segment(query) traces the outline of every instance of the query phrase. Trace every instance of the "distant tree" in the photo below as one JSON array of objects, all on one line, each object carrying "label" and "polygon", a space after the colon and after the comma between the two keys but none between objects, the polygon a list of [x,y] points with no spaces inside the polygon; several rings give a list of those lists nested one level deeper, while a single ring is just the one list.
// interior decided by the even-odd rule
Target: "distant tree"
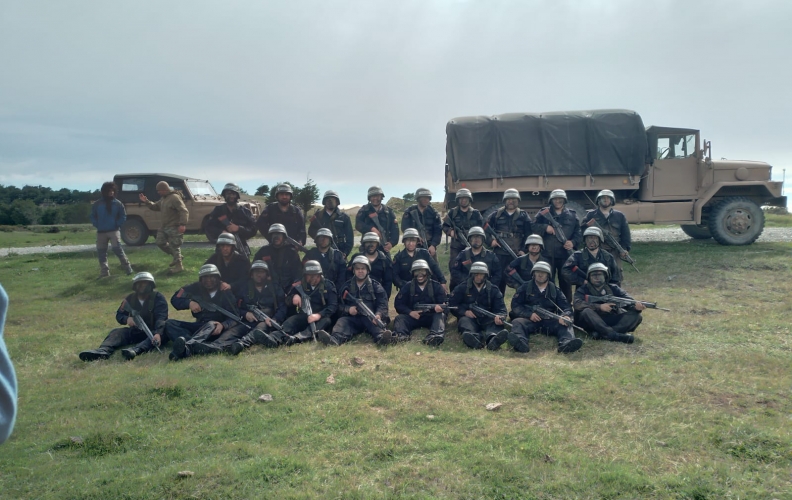
[{"label": "distant tree", "polygon": [[0,225],[14,225],[13,219],[11,218],[10,211],[10,206],[5,203],[0,203]]},{"label": "distant tree", "polygon": [[40,212],[38,206],[30,199],[20,199],[15,200],[10,206],[10,217],[15,225],[30,225],[37,224],[40,216]]},{"label": "distant tree", "polygon": [[257,189],[255,193],[255,196],[260,196],[269,197],[270,193],[270,186],[266,184],[261,184]]},{"label": "distant tree", "polygon": [[38,223],[45,225],[53,225],[61,223],[62,215],[61,210],[54,207],[49,207],[42,210],[40,218]]},{"label": "distant tree", "polygon": [[402,197],[402,198],[406,204],[408,202],[413,202],[415,201],[415,197],[414,193],[410,192],[411,193],[405,193]]},{"label": "distant tree", "polygon": [[300,188],[295,188],[294,199],[294,203],[299,206],[307,213],[319,199],[319,189],[312,179],[308,178],[304,186]]},{"label": "distant tree", "polygon": [[63,223],[70,224],[75,224],[90,223],[90,215],[91,207],[90,203],[74,203],[64,206],[61,210]]},{"label": "distant tree", "polygon": [[248,195],[248,193],[245,189],[240,187],[240,193],[246,195]]}]

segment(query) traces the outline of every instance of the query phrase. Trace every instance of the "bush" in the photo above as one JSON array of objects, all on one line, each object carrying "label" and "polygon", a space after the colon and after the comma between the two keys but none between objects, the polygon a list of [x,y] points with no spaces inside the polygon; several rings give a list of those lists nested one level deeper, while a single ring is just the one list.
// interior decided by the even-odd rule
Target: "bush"
[{"label": "bush", "polygon": [[39,223],[43,225],[54,225],[60,223],[62,216],[61,211],[54,207],[50,207],[43,210],[39,219]]},{"label": "bush", "polygon": [[66,224],[79,224],[90,223],[91,203],[75,203],[67,205],[61,209],[62,222]]},{"label": "bush", "polygon": [[40,216],[40,210],[32,200],[24,199],[16,199],[11,203],[9,215],[14,225],[28,225],[37,224]]}]

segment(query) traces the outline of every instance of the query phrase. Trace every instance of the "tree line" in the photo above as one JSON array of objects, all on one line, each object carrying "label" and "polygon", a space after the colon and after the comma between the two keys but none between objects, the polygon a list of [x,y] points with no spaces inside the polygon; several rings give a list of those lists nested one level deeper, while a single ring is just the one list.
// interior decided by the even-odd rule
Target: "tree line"
[{"label": "tree line", "polygon": [[89,191],[70,190],[65,188],[58,190],[42,186],[25,186],[21,188],[12,185],[6,186],[0,184],[0,225],[58,224],[62,223],[71,224],[86,223],[90,222],[90,202],[100,197],[99,190]]}]

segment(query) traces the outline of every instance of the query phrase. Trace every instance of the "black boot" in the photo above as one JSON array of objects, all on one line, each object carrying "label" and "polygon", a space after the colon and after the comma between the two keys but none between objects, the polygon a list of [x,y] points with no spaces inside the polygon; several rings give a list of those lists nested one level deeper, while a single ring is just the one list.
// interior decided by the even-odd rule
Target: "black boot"
[{"label": "black boot", "polygon": [[186,357],[190,355],[190,350],[187,345],[187,339],[184,337],[178,337],[173,343],[173,348],[169,358],[175,360],[180,359]]},{"label": "black boot", "polygon": [[431,346],[436,347],[442,344],[444,340],[444,334],[430,333],[423,341],[424,344]]},{"label": "black boot", "polygon": [[124,358],[129,361],[133,360],[135,357],[145,352],[144,350],[137,347],[132,348],[124,349],[120,352]]},{"label": "black boot", "polygon": [[98,360],[106,360],[112,355],[112,351],[108,351],[100,348],[101,349],[83,351],[79,353],[79,357],[81,360],[86,362]]},{"label": "black boot", "polygon": [[582,339],[576,338],[566,340],[565,342],[559,344],[558,349],[558,353],[571,353],[579,350],[583,343]]},{"label": "black boot", "polygon": [[235,342],[229,347],[228,351],[231,355],[236,356],[240,354],[245,348],[245,346],[242,342],[238,341],[236,342]]},{"label": "black boot", "polygon": [[325,331],[320,329],[317,333],[317,340],[325,345],[332,346],[336,346],[340,345],[337,339]]},{"label": "black boot", "polygon": [[529,343],[528,340],[521,336],[520,336],[513,332],[510,332],[507,337],[509,343],[516,352],[526,353],[530,351]]},{"label": "black boot", "polygon": [[385,329],[387,330],[383,330],[379,338],[374,342],[381,346],[389,345],[395,343],[395,341],[392,331]]},{"label": "black boot", "polygon": [[462,334],[462,338],[465,345],[471,348],[476,349],[480,349],[484,347],[484,344],[479,340],[479,336],[472,332],[466,332]]},{"label": "black boot", "polygon": [[624,343],[628,344],[632,344],[634,341],[634,336],[630,334],[619,334],[619,338],[618,341]]},{"label": "black boot", "polygon": [[255,342],[269,348],[277,348],[281,343],[272,335],[267,333],[262,330],[257,328],[252,333]]},{"label": "black boot", "polygon": [[509,333],[507,330],[503,329],[489,339],[487,343],[487,349],[492,351],[499,350],[502,344],[506,342]]}]

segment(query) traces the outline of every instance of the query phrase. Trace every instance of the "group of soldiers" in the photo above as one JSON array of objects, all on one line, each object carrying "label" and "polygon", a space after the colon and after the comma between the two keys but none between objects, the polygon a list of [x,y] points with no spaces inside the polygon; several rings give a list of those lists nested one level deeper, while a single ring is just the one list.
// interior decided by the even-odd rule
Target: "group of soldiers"
[{"label": "group of soldiers", "polygon": [[[215,208],[206,227],[207,236],[216,241],[215,251],[198,271],[198,280],[177,290],[169,301],[174,309],[191,311],[194,321],[169,320],[167,300],[157,291],[154,276],[144,271],[133,276],[132,291],[121,303],[115,318],[122,327],[112,330],[98,349],[80,352],[80,360],[106,359],[119,347],[127,360],[172,342],[171,359],[176,360],[195,355],[227,352],[235,355],[254,344],[272,348],[313,340],[336,347],[365,332],[380,346],[408,341],[415,329],[428,328],[424,343],[436,347],[444,341],[449,314],[456,318],[457,328],[466,347],[498,351],[505,342],[517,352],[528,352],[530,335],[541,332],[557,338],[559,353],[576,352],[583,344],[573,330],[586,331],[592,338],[631,343],[646,304],[633,298],[620,287],[622,279],[621,259],[629,259],[630,235],[625,216],[613,208],[615,197],[610,190],[601,191],[596,198],[597,208],[588,212],[580,225],[563,189],[551,192],[549,206],[539,211],[533,221],[519,206],[520,193],[510,188],[503,193],[503,206],[484,218],[472,205],[472,192],[461,188],[456,194],[456,206],[442,218],[431,205],[432,192],[423,188],[416,190],[416,203],[405,211],[400,226],[392,209],[383,204],[384,194],[378,185],[368,189],[368,202],[357,213],[354,228],[363,236],[356,250],[351,218],[339,208],[340,198],[335,191],[324,192],[322,207],[310,218],[307,231],[303,211],[292,203],[292,188],[286,184],[277,185],[274,199],[255,221],[249,210],[239,204],[240,188],[228,183],[221,192],[226,203]],[[450,287],[437,261],[437,249],[444,233],[450,240]],[[247,241],[259,231],[269,241],[252,256]],[[398,291],[393,302],[397,314],[391,325],[388,305],[394,284]],[[505,286],[517,288],[508,311],[504,299]],[[313,238],[315,247],[305,248],[307,234]],[[390,251],[401,242],[404,247],[392,256]]]}]

